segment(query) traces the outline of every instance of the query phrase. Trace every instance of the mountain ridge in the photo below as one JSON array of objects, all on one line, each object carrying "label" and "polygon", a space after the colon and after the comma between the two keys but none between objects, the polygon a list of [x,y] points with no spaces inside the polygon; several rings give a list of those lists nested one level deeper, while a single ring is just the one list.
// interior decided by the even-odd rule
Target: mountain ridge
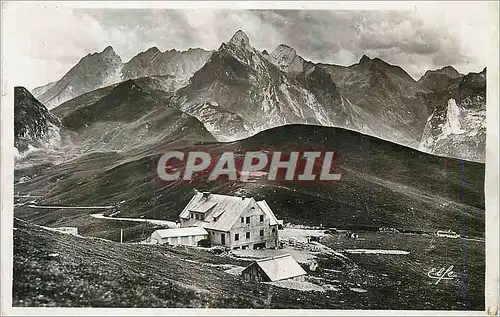
[{"label": "mountain ridge", "polygon": [[[174,76],[176,80],[168,80],[165,85],[180,89],[169,102],[192,114],[206,124],[220,140],[225,140],[242,138],[276,125],[292,123],[306,123],[344,127],[417,148],[425,148],[420,146],[427,122],[436,108],[447,104],[436,91],[449,91],[456,86],[461,89],[484,89],[481,85],[475,88],[473,82],[460,85],[464,76],[450,66],[428,72],[417,81],[399,66],[390,64],[379,58],[371,58],[365,54],[353,65],[343,66],[309,62],[298,54],[295,49],[284,43],[278,45],[270,54],[266,51],[260,51],[251,46],[249,38],[242,30],[238,30],[227,42],[223,42],[217,50],[189,49],[185,51],[169,50],[162,52],[156,46],[138,54],[115,69],[115,84],[128,79],[162,76],[168,74]],[[61,84],[57,82],[36,88],[36,92],[46,96],[60,88]],[[100,53],[89,54],[81,60],[116,55],[112,47],[108,46]],[[69,95],[58,100],[71,99]],[[213,66],[216,59],[221,65]],[[226,69],[226,73],[221,73],[219,69]],[[209,74],[208,67],[214,74]]]}]

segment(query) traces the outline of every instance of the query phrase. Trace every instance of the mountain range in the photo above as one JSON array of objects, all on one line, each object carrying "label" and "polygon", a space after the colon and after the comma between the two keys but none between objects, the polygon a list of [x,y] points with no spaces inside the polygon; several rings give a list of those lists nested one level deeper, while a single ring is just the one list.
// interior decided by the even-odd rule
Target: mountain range
[{"label": "mountain range", "polygon": [[[187,81],[182,73],[134,73],[133,78],[91,90],[63,103],[48,111],[59,120],[61,140],[58,155],[65,158],[55,163],[44,151],[17,160],[16,191],[44,196],[38,203],[52,205],[105,205],[120,202],[121,216],[176,220],[179,211],[192,195],[194,188],[235,195],[250,195],[267,200],[280,216],[293,223],[325,224],[329,226],[374,227],[384,226],[430,232],[442,226],[460,229],[464,207],[468,210],[469,234],[483,235],[484,213],[484,164],[431,155],[418,150],[425,132],[424,145],[446,151],[445,142],[456,142],[455,155],[478,153],[464,151],[453,137],[467,128],[463,120],[475,121],[461,116],[461,122],[452,121],[458,111],[483,111],[485,73],[458,75],[448,69],[428,72],[418,83],[401,68],[377,58],[362,57],[358,64],[341,66],[313,63],[301,58],[290,46],[280,45],[270,53],[253,48],[246,34],[240,31],[211,54],[199,69],[183,68],[194,72]],[[292,184],[277,184],[261,179],[248,182],[175,182],[164,188],[155,187],[155,157],[168,150],[194,150],[214,153],[276,150],[289,151],[304,148],[335,150],[339,156],[338,164],[343,181],[336,186]],[[35,220],[40,224],[75,225],[92,235],[109,234],[82,212],[57,210],[39,215],[21,207],[17,213],[22,219]],[[147,65],[154,55],[167,56],[154,50],[141,56]],[[150,72],[155,68],[135,68]],[[37,163],[29,165],[18,164],[28,161]],[[478,143],[469,144],[470,148],[479,147]],[[464,176],[468,185],[463,187]]]},{"label": "mountain range", "polygon": [[108,46],[102,52],[89,54],[84,57],[59,80],[40,87],[35,88],[32,92],[34,96],[51,109],[84,93],[129,79],[159,75],[174,75],[179,83],[183,83],[188,80],[191,75],[205,63],[212,52],[199,49],[190,49],[184,52],[173,50],[161,52],[155,47],[139,54],[124,64],[112,47]]},{"label": "mountain range", "polygon": [[[240,31],[216,50],[161,51],[153,47],[124,63],[111,47],[86,56],[59,80],[30,91],[22,87],[15,87],[14,128],[16,154],[14,176],[14,277],[13,300],[19,305],[48,305],[53,296],[64,305],[148,305],[197,306],[216,305],[218,298],[206,299],[206,294],[230,294],[219,304],[234,307],[259,307],[257,297],[278,308],[367,308],[423,308],[484,309],[484,300],[485,173],[486,69],[478,73],[461,74],[451,67],[428,71],[417,82],[400,67],[365,55],[355,65],[343,66],[309,62],[284,43],[269,52],[255,49],[244,32]],[[215,256],[209,250],[149,246],[139,243],[159,227],[146,219],[174,221],[197,190],[265,200],[278,218],[289,224],[359,232],[361,239],[342,239],[341,235],[329,235],[323,244],[333,249],[328,257],[317,253],[318,268],[310,277],[331,283],[329,292],[299,292],[272,286],[272,294],[226,274],[224,260],[236,258]],[[239,161],[245,152],[296,151],[336,151],[335,173],[341,174],[341,181],[329,182],[271,181],[264,173],[245,179],[208,180],[201,172],[195,179],[158,183],[157,161],[167,151],[202,151],[216,157],[231,151]],[[467,268],[453,283],[453,291],[443,292],[424,273],[435,264],[451,261]],[[366,248],[373,250],[408,250],[408,255],[348,254],[349,268],[338,258],[338,250]],[[117,279],[125,276],[116,267],[126,262],[133,268],[120,285],[138,285],[145,280],[144,290],[131,297],[130,288],[116,289]],[[160,274],[165,280],[152,285],[159,272],[137,264],[152,256],[169,263]],[[57,227],[78,227],[78,238],[52,231]],[[460,239],[437,238],[437,230],[455,231]],[[464,285],[475,295],[465,301],[460,294]],[[167,288],[167,296],[157,296],[162,283],[177,286]],[[113,220],[92,215],[110,207],[105,213]],[[427,292],[433,296],[423,298],[413,295]],[[214,288],[214,278],[226,282]],[[181,291],[185,285],[198,295]],[[49,275],[39,267],[50,265]],[[234,285],[246,291],[234,293]],[[175,168],[186,168],[183,160]]]},{"label": "mountain range", "polygon": [[[218,141],[231,141],[247,137],[266,129],[286,124],[311,124],[346,128],[430,153],[480,162],[484,162],[485,133],[484,128],[486,82],[485,70],[479,74],[463,75],[450,66],[427,72],[417,82],[400,67],[363,55],[359,62],[350,66],[343,66],[309,62],[297,54],[294,49],[285,44],[280,44],[270,53],[255,49],[244,32],[240,30],[214,51],[199,49],[161,51],[155,47],[138,54],[125,64],[110,46],[101,52],[86,55],[61,80],[33,89],[33,95],[56,113],[61,111],[56,108],[72,109],[69,105],[75,104],[75,99],[87,94],[86,98],[97,101],[119,83],[131,80],[150,78],[148,93],[162,95],[161,102],[199,120]],[[447,121],[456,121],[454,113],[460,113],[459,129],[447,129]]]}]

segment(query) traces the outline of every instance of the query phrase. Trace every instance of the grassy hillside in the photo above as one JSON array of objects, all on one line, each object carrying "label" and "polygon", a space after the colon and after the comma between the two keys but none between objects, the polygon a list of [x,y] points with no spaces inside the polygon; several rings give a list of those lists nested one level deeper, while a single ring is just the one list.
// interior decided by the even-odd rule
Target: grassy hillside
[{"label": "grassy hillside", "polygon": [[[410,251],[409,255],[386,255],[346,254],[351,260],[346,261],[325,253],[318,255],[318,270],[308,273],[307,281],[323,288],[321,292],[292,290],[268,284],[243,283],[238,276],[227,273],[226,269],[246,266],[251,262],[232,257],[215,255],[203,249],[134,244],[121,244],[94,238],[83,238],[46,230],[17,220],[14,225],[13,306],[112,307],[185,307],[202,308],[341,309],[453,309],[484,310],[484,243],[457,239],[437,239],[423,235],[399,235],[359,232],[361,240],[353,241],[332,236],[323,242],[338,250],[356,248],[381,248]],[[425,274],[429,269],[452,265],[458,277],[453,280],[444,280],[437,284]]]},{"label": "grassy hillside", "polygon": [[[37,167],[16,171],[16,180],[27,175],[30,179],[15,185],[17,192],[43,195],[38,204],[82,206],[104,205],[120,203],[121,216],[176,220],[179,213],[194,193],[194,188],[215,192],[241,195],[248,194],[260,199],[266,199],[279,218],[295,223],[346,228],[377,228],[383,226],[393,227],[405,230],[418,230],[430,232],[449,229],[468,236],[484,236],[484,164],[475,163],[429,155],[392,143],[343,129],[301,125],[289,125],[265,131],[245,140],[228,143],[199,144],[195,146],[180,142],[158,144],[133,153],[93,153],[56,166]],[[218,155],[225,151],[239,152],[260,150],[273,151],[301,150],[305,149],[338,151],[337,167],[342,175],[342,180],[333,186],[319,183],[305,184],[290,181],[277,183],[259,179],[250,182],[230,181],[209,181],[202,179],[195,182],[175,182],[166,187],[158,188],[155,183],[154,155],[173,149],[202,150]],[[43,225],[58,220],[70,225],[95,210],[84,211],[77,215],[65,216],[65,210],[55,214],[52,209],[36,214],[32,210],[19,208],[18,216]]]}]

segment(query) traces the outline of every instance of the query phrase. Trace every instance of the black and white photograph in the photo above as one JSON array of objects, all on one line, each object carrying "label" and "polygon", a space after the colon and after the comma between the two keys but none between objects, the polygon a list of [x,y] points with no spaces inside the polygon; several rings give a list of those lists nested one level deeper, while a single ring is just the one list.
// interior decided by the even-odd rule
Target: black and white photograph
[{"label": "black and white photograph", "polygon": [[222,309],[278,312],[282,310],[337,311],[449,311],[498,315],[498,98],[498,49],[498,2],[438,2],[399,4],[347,4],[251,6],[243,3],[154,5],[137,2],[36,2],[2,1],[2,314],[15,315],[30,307],[37,313],[47,308],[131,308]]}]

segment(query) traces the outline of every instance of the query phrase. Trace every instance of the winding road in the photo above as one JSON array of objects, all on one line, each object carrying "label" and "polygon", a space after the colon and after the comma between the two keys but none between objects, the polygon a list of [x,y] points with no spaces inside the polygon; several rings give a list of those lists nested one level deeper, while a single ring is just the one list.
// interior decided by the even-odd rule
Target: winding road
[{"label": "winding road", "polygon": [[153,224],[161,225],[166,226],[170,228],[175,228],[176,224],[175,222],[171,221],[153,219],[137,218],[124,218],[108,217],[101,213],[97,213],[99,214],[91,214],[90,216],[94,218],[100,219],[104,219],[120,221],[146,222]]}]

